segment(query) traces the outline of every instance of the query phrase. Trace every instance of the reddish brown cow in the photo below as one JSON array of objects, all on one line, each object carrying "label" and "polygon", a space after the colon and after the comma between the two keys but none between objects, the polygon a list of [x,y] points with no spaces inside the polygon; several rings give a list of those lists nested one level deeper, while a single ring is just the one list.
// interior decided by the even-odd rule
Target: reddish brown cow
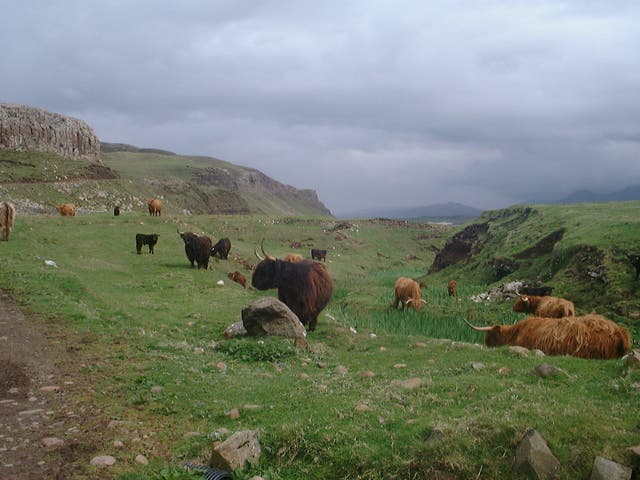
[{"label": "reddish brown cow", "polygon": [[8,241],[13,226],[15,215],[15,207],[9,202],[2,202],[0,205],[0,221],[1,241]]},{"label": "reddish brown cow", "polygon": [[304,259],[302,255],[293,253],[291,253],[286,255],[283,259],[283,261],[289,262],[293,262],[293,263],[302,261]]},{"label": "reddish brown cow", "polygon": [[61,215],[64,216],[75,216],[76,212],[76,209],[74,204],[70,203],[66,203],[55,207]]},{"label": "reddish brown cow", "polygon": [[454,298],[457,294],[457,282],[453,279],[448,282],[447,288],[449,296],[454,296]]},{"label": "reddish brown cow", "polygon": [[420,310],[421,305],[428,303],[423,299],[421,298],[420,285],[419,283],[407,277],[401,277],[396,280],[394,291],[394,301],[392,305],[396,310],[401,303],[403,310],[410,305],[417,311]]},{"label": "reddish brown cow", "polygon": [[156,198],[147,200],[148,209],[151,216],[161,216],[162,207],[162,203],[159,199]]},{"label": "reddish brown cow", "polygon": [[532,313],[537,316],[542,317],[558,318],[572,316],[576,315],[574,305],[571,301],[557,297],[545,296],[535,296],[519,295],[513,306],[513,310],[517,312]]},{"label": "reddish brown cow", "polygon": [[228,273],[228,278],[235,282],[240,284],[241,285],[246,289],[246,278],[243,274],[238,271],[234,271],[236,272]]},{"label": "reddish brown cow", "polygon": [[631,340],[629,332],[612,321],[596,314],[559,318],[530,317],[511,325],[501,325],[482,327],[475,326],[464,320],[470,327],[478,331],[486,332],[484,340],[487,347],[496,347],[507,345],[524,347],[530,349],[538,349],[548,355],[569,355],[582,358],[597,359],[608,359],[619,358],[626,354],[631,348]]}]

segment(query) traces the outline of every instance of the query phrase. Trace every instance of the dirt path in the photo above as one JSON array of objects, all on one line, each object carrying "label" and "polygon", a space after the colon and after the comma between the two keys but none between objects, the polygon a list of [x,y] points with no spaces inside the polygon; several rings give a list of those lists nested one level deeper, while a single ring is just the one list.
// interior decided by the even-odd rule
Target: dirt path
[{"label": "dirt path", "polygon": [[[0,289],[0,480],[32,480],[53,479],[60,480],[76,477],[90,459],[84,460],[94,450],[91,433],[87,434],[90,422],[86,422],[91,409],[79,404],[71,398],[82,398],[77,389],[85,388],[75,381],[75,375],[69,371],[69,362],[60,360],[60,352],[64,351],[63,340],[46,333],[47,327],[23,314],[9,294]],[[102,478],[94,475],[84,478]]]}]

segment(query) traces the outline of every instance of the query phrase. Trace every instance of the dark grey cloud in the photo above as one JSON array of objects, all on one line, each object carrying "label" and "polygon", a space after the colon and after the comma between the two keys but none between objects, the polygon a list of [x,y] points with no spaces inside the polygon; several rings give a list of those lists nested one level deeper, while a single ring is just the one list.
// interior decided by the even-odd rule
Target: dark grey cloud
[{"label": "dark grey cloud", "polygon": [[483,208],[499,207],[532,198],[560,197],[582,187],[605,191],[640,182],[640,58],[638,54],[640,9],[635,2],[573,1],[355,1],[351,2],[247,1],[120,1],[91,2],[61,1],[12,2],[4,8],[0,39],[5,45],[0,83],[1,101],[23,103],[82,118],[92,125],[102,140],[166,149],[185,154],[209,155],[261,170],[279,180],[303,188],[313,188],[334,213],[375,205],[421,205],[445,201],[458,201]]}]

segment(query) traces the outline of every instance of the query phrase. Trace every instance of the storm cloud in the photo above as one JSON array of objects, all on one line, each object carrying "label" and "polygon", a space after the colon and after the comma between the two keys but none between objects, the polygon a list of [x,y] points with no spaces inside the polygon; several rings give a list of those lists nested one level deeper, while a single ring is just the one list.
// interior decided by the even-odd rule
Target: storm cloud
[{"label": "storm cloud", "polygon": [[531,199],[564,197],[580,187],[605,192],[640,183],[640,28],[640,7],[636,2],[574,1],[322,1],[97,1],[12,1],[3,7],[3,73],[0,77],[0,101],[32,105],[86,120],[101,140],[169,150],[182,154],[207,155],[258,169],[284,183],[314,190],[334,214],[375,206],[415,206],[454,201],[482,208],[496,208]]}]

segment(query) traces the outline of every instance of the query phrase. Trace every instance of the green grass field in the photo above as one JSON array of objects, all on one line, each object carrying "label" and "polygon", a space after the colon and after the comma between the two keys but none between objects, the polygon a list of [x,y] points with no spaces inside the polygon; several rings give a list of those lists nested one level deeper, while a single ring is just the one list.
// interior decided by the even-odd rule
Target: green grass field
[{"label": "green grass field", "polygon": [[[468,298],[489,288],[463,267],[428,277],[424,295],[429,303],[419,312],[391,310],[393,284],[398,276],[423,277],[452,230],[354,220],[347,228],[334,229],[339,222],[326,218],[285,218],[250,216],[150,216],[129,212],[119,217],[98,213],[68,218],[40,215],[18,217],[10,243],[0,243],[0,286],[11,291],[21,305],[56,336],[70,363],[77,366],[87,387],[74,392],[98,412],[97,425],[116,419],[132,424],[139,443],[126,442],[111,473],[121,480],[193,478],[179,466],[186,461],[206,464],[211,443],[219,429],[260,431],[263,453],[260,464],[235,475],[240,480],[259,474],[271,480],[340,478],[351,479],[521,478],[513,471],[512,460],[519,437],[528,426],[539,429],[562,464],[560,479],[588,478],[596,454],[631,466],[629,447],[640,444],[638,416],[640,372],[627,371],[620,360],[597,361],[563,357],[522,356],[504,348],[491,350],[478,346],[483,337],[464,326],[463,317],[482,324],[512,322],[523,316],[512,313],[511,304],[476,304]],[[291,252],[290,242],[302,242],[305,257],[310,246],[329,249],[326,265],[334,281],[334,296],[309,338],[310,350],[297,350],[284,338],[225,340],[223,330],[239,319],[241,309],[260,296],[277,294],[243,288],[227,279],[227,273],[236,270],[251,275],[236,258],[255,264],[253,250],[264,237],[267,252],[280,257]],[[228,235],[233,244],[229,261],[214,259],[211,271],[191,269],[176,229],[208,233],[214,240]],[[160,233],[155,255],[135,253],[135,233]],[[542,362],[558,366],[567,374],[546,380],[528,373]],[[119,431],[107,429],[94,446],[97,453],[111,453]],[[622,234],[613,228],[602,234],[596,228],[580,233],[576,243]],[[456,272],[461,280],[457,300],[446,294],[446,280]],[[622,264],[614,275],[621,291],[630,290]],[[152,462],[146,467],[132,459],[142,451]],[[90,478],[94,467],[79,467],[78,478]],[[436,429],[444,433],[439,441],[428,441]],[[227,413],[237,407],[241,416],[233,421]],[[419,378],[412,389],[402,382]],[[335,373],[336,366],[345,366],[347,373]],[[45,260],[55,260],[57,267],[45,265]],[[513,239],[524,248],[528,243]],[[185,439],[186,432],[199,432]]]}]

